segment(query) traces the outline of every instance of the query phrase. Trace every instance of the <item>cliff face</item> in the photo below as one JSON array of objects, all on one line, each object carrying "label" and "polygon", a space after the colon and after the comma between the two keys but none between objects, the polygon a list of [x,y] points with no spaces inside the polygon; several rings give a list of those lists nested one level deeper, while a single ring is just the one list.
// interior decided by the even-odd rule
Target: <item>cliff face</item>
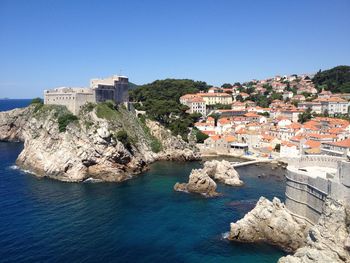
[{"label": "cliff face", "polygon": [[[0,141],[24,141],[24,148],[17,160],[17,164],[21,167],[29,170],[40,177],[45,176],[63,181],[76,182],[91,178],[106,181],[122,181],[128,179],[144,170],[147,164],[160,159],[183,160],[193,160],[199,158],[198,154],[183,141],[176,137],[172,136],[162,126],[150,121],[143,125],[133,114],[122,108],[114,112],[106,118],[97,117],[96,110],[87,111],[82,113],[78,120],[72,121],[65,127],[65,131],[60,130],[58,122],[59,117],[67,113],[64,108],[45,105],[38,110],[33,106],[0,113]],[[157,154],[152,149],[152,140],[157,142],[161,148]],[[118,131],[125,131],[127,137],[123,141],[117,136]],[[155,136],[149,135],[148,125]],[[167,136],[157,136],[160,134],[167,134]]]}]

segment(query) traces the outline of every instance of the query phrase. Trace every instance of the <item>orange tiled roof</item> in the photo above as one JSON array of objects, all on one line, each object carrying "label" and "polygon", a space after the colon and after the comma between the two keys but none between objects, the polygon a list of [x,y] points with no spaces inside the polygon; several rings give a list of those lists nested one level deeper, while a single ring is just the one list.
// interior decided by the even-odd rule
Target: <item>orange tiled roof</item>
[{"label": "orange tiled roof", "polygon": [[225,137],[224,136],[224,140],[230,143],[231,142],[237,141],[236,140],[236,138],[234,136],[230,135],[229,135]]},{"label": "orange tiled roof", "polygon": [[305,146],[306,145],[311,148],[319,148],[321,144],[319,141],[308,140],[305,142]]},{"label": "orange tiled roof", "polygon": [[346,148],[350,148],[350,138],[346,139],[341,141],[328,143],[328,144],[340,147]]}]

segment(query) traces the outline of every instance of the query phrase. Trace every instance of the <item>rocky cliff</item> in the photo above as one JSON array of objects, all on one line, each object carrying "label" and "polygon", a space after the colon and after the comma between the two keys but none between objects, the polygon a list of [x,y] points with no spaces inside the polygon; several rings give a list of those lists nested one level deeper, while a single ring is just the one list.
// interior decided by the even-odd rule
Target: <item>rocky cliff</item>
[{"label": "rocky cliff", "polygon": [[256,242],[263,241],[280,247],[286,251],[291,252],[295,254],[280,258],[279,263],[339,263],[350,262],[350,245],[349,226],[350,221],[348,216],[349,212],[345,203],[328,198],[325,202],[321,216],[316,225],[312,226],[305,221],[298,218],[291,214],[277,198],[274,198],[272,202],[261,196],[255,208],[242,219],[235,223],[231,223],[231,227],[229,239],[244,242]]},{"label": "rocky cliff", "polygon": [[174,160],[194,160],[199,158],[198,152],[181,139],[174,136],[160,125],[151,121],[142,122],[135,116],[122,107],[116,109],[103,105],[91,105],[82,111],[77,120],[71,116],[65,107],[50,105],[32,105],[28,107],[0,113],[0,141],[24,141],[24,148],[16,161],[19,166],[32,172],[39,177],[47,177],[70,182],[78,182],[90,178],[106,181],[122,181],[128,179],[144,170],[148,164],[154,161],[163,159]]},{"label": "rocky cliff", "polygon": [[276,245],[289,252],[294,251],[305,244],[306,232],[307,226],[306,222],[293,217],[278,198],[274,198],[272,202],[265,198],[261,197],[253,210],[246,214],[243,219],[240,220],[235,223],[231,223],[231,228],[229,238],[230,240],[244,242],[264,242]]},{"label": "rocky cliff", "polygon": [[327,199],[323,208],[322,214],[317,224],[309,229],[306,241],[306,245],[297,250],[294,255],[284,257],[279,260],[279,263],[326,263],[330,262],[334,263],[338,263],[350,262],[350,257],[349,250],[350,246],[349,231],[349,223],[348,212],[345,204],[331,199]]}]

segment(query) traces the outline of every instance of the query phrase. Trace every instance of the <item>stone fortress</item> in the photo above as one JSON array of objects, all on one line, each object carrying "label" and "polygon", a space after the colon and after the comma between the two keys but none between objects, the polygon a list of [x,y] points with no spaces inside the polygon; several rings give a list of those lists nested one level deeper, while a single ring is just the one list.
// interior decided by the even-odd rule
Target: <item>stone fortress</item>
[{"label": "stone fortress", "polygon": [[76,115],[78,114],[82,106],[88,102],[96,103],[99,102],[103,102],[107,100],[112,100],[118,104],[128,102],[128,91],[129,85],[128,78],[124,76],[119,76],[115,75],[107,78],[97,79],[92,79],[90,82],[90,88],[84,88],[61,87],[50,90],[44,90],[44,104],[48,104],[63,105],[67,107],[69,111]]},{"label": "stone fortress", "polygon": [[287,168],[286,183],[286,206],[288,210],[298,217],[305,218],[310,224],[316,224],[322,213],[324,203],[327,197],[337,201],[342,201],[345,203],[349,203],[350,199],[350,162],[344,157],[338,157],[327,155],[302,155],[301,157],[289,160]]}]

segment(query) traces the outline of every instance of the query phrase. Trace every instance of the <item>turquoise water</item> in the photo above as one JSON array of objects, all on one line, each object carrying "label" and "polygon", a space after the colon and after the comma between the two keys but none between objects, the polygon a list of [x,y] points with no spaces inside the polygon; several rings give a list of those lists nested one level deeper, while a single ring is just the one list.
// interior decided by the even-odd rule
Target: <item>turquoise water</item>
[{"label": "turquoise water", "polygon": [[[210,199],[196,195],[174,192],[173,187],[176,181],[185,182],[192,168],[201,167],[199,162],[190,163],[160,162],[153,164],[149,171],[132,180],[120,184],[106,183],[65,183],[48,179],[40,179],[16,169],[13,165],[23,146],[21,143],[0,143],[0,262],[177,262],[276,262],[283,253],[279,250],[266,244],[244,244],[232,243],[223,238],[223,234],[228,231],[230,222],[240,219],[247,212],[252,209],[261,195],[271,198],[277,196],[284,200],[284,189],[283,170],[273,170],[267,166],[253,166],[237,169],[245,183],[240,189],[219,184],[218,190],[223,196]],[[263,178],[257,178],[262,172],[268,176]]]}]

